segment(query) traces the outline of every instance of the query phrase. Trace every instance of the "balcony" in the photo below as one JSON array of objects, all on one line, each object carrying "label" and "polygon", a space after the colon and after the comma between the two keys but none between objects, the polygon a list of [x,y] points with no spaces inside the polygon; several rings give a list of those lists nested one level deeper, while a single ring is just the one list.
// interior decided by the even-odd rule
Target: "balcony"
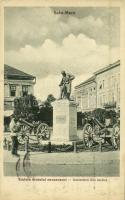
[{"label": "balcony", "polygon": [[116,108],[116,102],[111,102],[103,104],[103,106],[105,109],[108,108]]}]

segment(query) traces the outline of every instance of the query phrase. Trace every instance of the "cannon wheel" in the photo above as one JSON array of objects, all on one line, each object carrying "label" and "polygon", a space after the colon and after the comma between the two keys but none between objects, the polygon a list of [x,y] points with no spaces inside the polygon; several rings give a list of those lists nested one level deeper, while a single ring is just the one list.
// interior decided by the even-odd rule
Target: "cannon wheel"
[{"label": "cannon wheel", "polygon": [[118,123],[114,124],[113,128],[112,139],[112,144],[115,150],[116,149],[120,149],[120,128],[118,124],[116,124]]},{"label": "cannon wheel", "polygon": [[92,145],[92,140],[93,126],[92,128],[91,124],[88,123],[84,125],[86,126],[83,127],[83,141],[85,145],[85,146],[90,148]]},{"label": "cannon wheel", "polygon": [[28,134],[30,133],[30,129],[28,125],[22,124],[21,127],[21,129],[18,135],[18,142],[21,144],[25,144],[25,142],[28,138]]},{"label": "cannon wheel", "polygon": [[37,140],[40,144],[41,140],[49,140],[50,139],[50,135],[49,126],[47,124],[43,123],[42,123],[38,126],[37,131],[37,135],[36,133],[37,137]]},{"label": "cannon wheel", "polygon": [[101,130],[100,126],[99,125],[95,125],[94,127],[94,131],[95,135],[99,135],[99,134]]}]

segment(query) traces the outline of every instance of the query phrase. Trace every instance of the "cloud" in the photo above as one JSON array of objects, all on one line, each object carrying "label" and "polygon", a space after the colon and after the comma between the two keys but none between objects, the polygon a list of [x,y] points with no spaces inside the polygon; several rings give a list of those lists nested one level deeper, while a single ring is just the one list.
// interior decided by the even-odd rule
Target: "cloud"
[{"label": "cloud", "polygon": [[[55,15],[52,8],[5,8],[5,48],[8,50],[20,49],[26,45],[30,45],[34,47],[40,46],[40,44],[44,43],[47,38],[48,38],[55,42],[60,44],[64,38],[68,36],[69,34],[73,34],[77,36],[80,32],[95,40],[99,43],[114,46],[119,46],[119,14],[118,10],[112,10],[112,14],[103,9],[103,14],[99,13],[97,17],[93,9],[91,14],[84,16],[78,17],[77,13],[81,12],[82,14],[86,9],[81,10],[77,11],[75,16],[67,16],[65,21],[62,19],[66,16]],[[95,9],[98,13],[99,8]],[[107,15],[106,17],[105,12]]]},{"label": "cloud", "polygon": [[46,100],[46,99],[49,94],[53,94],[57,99],[59,96],[59,88],[58,84],[59,86],[60,77],[55,75],[48,75],[47,77],[39,78],[37,80],[36,84],[34,88],[34,94],[37,98],[43,100],[41,101]]},{"label": "cloud", "polygon": [[59,89],[58,85],[60,77],[60,71],[65,70],[70,73],[74,74],[76,78],[73,82],[73,87],[92,75],[92,73],[102,67],[104,67],[120,58],[119,51],[119,24],[119,9],[114,8],[110,9],[100,8],[76,8],[76,16],[66,16],[54,15],[53,10],[56,8],[16,8],[6,7],[5,12],[5,63],[31,74],[35,75],[37,78],[37,83],[35,87],[35,94],[42,99],[46,98],[47,94],[53,93],[57,98],[59,95]]},{"label": "cloud", "polygon": [[39,46],[39,42],[43,42],[46,37],[51,33],[50,28],[51,27],[53,27],[57,25],[59,16],[55,16],[50,8],[7,8],[9,7],[5,8],[5,47],[8,49],[13,49],[22,47],[28,44],[35,46]]},{"label": "cloud", "polygon": [[80,19],[74,17],[70,17],[68,21],[69,28],[70,26],[72,30],[73,31],[77,32],[81,31],[85,31],[86,30],[87,32],[90,31],[90,34],[94,27],[95,28],[96,26],[97,31],[100,27],[101,29],[104,25],[103,21],[98,17],[99,18],[95,18],[92,16],[88,16]]},{"label": "cloud", "polygon": [[59,74],[62,69],[73,73],[76,75],[78,75],[95,71],[98,67],[102,66],[102,67],[115,61],[120,58],[119,57],[119,48],[112,48],[108,47],[110,46],[97,44],[95,40],[81,33],[77,36],[70,34],[68,36],[63,39],[62,44],[59,44],[54,41],[50,39],[46,39],[45,42],[38,47],[33,47],[27,44],[24,48],[20,48],[19,51],[11,50],[12,51],[7,51],[5,55],[5,59],[6,63],[13,66],[17,66],[21,69],[37,76],[38,77],[44,77],[49,75],[47,74],[55,74],[55,75]]}]

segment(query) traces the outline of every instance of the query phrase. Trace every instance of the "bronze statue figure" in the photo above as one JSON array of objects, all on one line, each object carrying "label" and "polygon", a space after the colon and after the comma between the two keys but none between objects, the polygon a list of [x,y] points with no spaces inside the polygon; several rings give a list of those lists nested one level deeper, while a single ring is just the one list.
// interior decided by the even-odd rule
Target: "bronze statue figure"
[{"label": "bronze statue figure", "polygon": [[65,99],[72,100],[70,99],[71,89],[71,84],[72,80],[76,77],[75,76],[65,72],[66,71],[62,71],[61,73],[62,75],[62,79],[59,85],[60,87],[60,98],[58,99]]}]

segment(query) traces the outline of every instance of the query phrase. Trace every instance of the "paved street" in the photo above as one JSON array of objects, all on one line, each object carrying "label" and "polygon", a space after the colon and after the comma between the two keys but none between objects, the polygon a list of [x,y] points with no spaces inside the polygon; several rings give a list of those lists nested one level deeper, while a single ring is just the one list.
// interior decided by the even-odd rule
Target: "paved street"
[{"label": "paved street", "polygon": [[[31,176],[106,176],[119,176],[119,151],[116,151],[112,152],[90,152],[72,153],[74,152],[68,153],[50,153],[34,152],[30,153],[29,159],[25,162],[25,171],[23,168],[23,164],[24,152],[20,152],[20,168],[18,168],[18,175],[20,176],[24,176],[27,170],[27,172],[31,171]],[[18,159],[18,158],[12,156],[10,152],[10,151],[5,150],[4,157],[4,174],[7,176],[16,176],[17,174],[16,170],[16,166]]]},{"label": "paved street", "polygon": [[[66,153],[55,153],[35,152],[31,152],[30,155],[29,159],[26,163],[26,170],[31,171],[31,175],[34,176],[119,176],[119,151],[109,151],[107,152],[86,152],[72,153],[74,152]],[[4,157],[4,171],[5,175],[10,176],[16,176],[17,174],[16,170],[16,166],[18,159],[18,158],[12,156],[10,151],[5,150]],[[24,171],[23,164],[23,160],[25,152],[21,150],[20,155],[20,169],[18,169],[18,174],[21,176],[25,176],[26,174]],[[82,138],[82,132],[81,129],[78,133],[79,138]],[[9,139],[10,138],[9,134],[5,133],[7,139]]]}]

